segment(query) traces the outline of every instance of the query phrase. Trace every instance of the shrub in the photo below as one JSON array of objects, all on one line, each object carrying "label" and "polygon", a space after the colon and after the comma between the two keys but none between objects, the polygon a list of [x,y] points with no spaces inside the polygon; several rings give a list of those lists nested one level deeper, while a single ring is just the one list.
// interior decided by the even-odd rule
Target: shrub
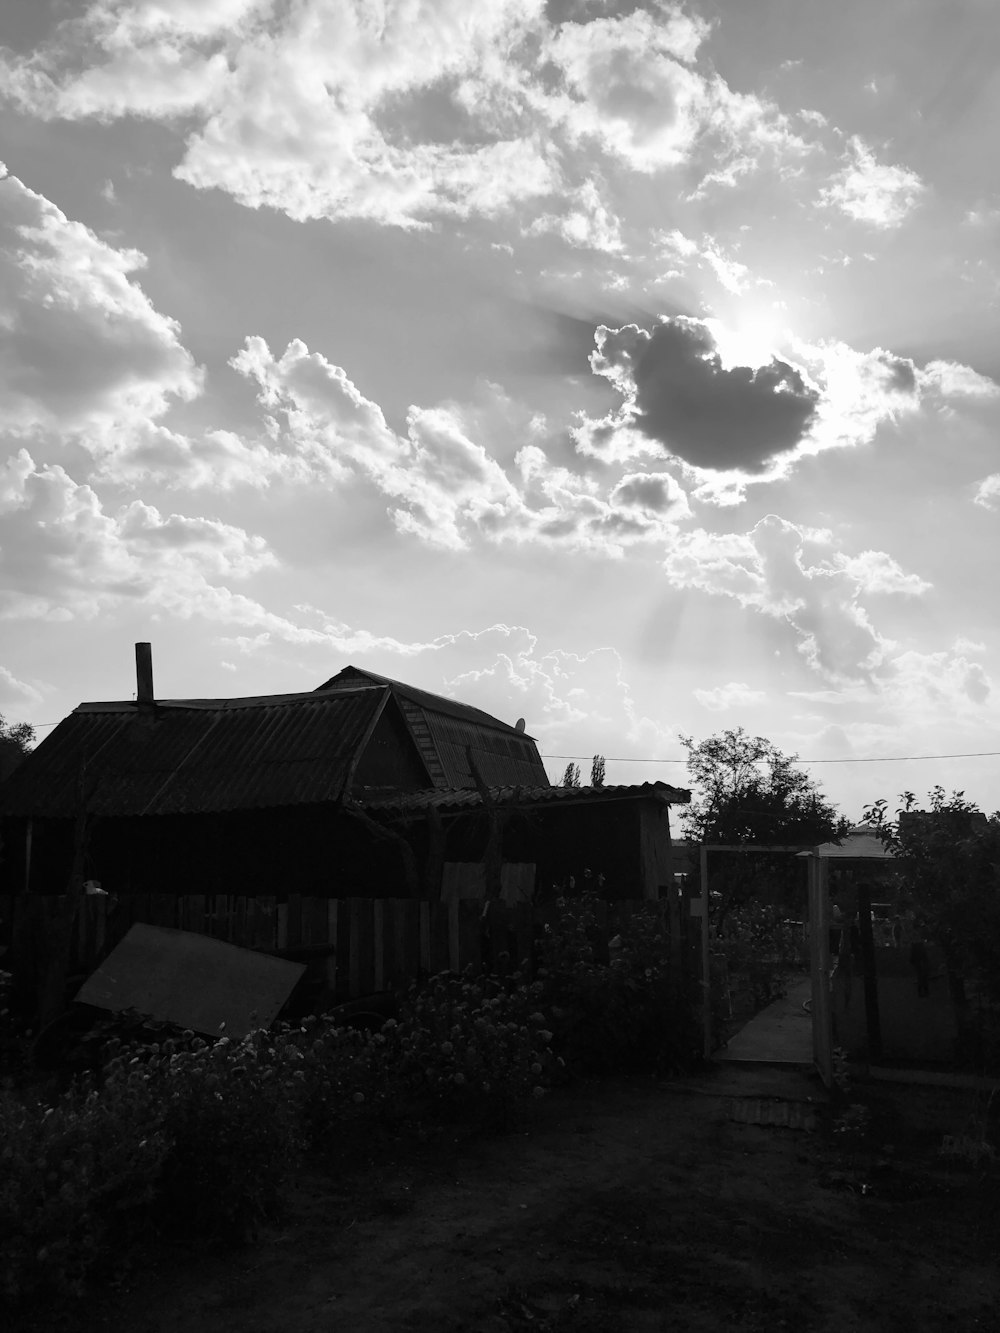
[{"label": "shrub", "polygon": [[800,929],[785,922],[783,909],[779,906],[757,903],[733,910],[727,915],[721,934],[713,943],[716,952],[725,958],[730,976],[744,979],[752,997],[755,1012],[786,994],[788,978],[802,965],[803,949]]},{"label": "shrub", "polygon": [[598,897],[586,892],[578,898],[557,900],[558,919],[547,927],[540,946],[542,997],[551,1008],[557,1039],[571,1065],[583,1072],[604,1073],[616,1070],[667,1072],[687,1066],[697,1050],[698,1038],[692,1006],[669,968],[669,945],[659,908],[651,904],[638,910],[608,946],[608,962],[600,960],[602,938],[597,923]]},{"label": "shrub", "polygon": [[146,1222],[169,1145],[159,1126],[152,1088],[140,1072],[128,1067],[114,1071],[101,1091],[81,1087],[65,1093],[52,1108],[23,1103],[10,1093],[0,1094],[0,1250],[0,1292],[14,1300],[41,1288],[59,1294],[79,1294],[90,1271],[105,1265]]}]

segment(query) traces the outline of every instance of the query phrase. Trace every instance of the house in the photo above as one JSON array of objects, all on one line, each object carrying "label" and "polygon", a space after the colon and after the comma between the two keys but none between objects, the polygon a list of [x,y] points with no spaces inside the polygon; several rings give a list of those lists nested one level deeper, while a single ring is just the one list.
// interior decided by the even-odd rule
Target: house
[{"label": "house", "polygon": [[134,701],[81,704],[50,733],[0,789],[0,892],[61,893],[72,878],[94,880],[109,894],[155,893],[401,897],[469,894],[502,876],[517,879],[519,896],[603,875],[609,897],[657,897],[659,885],[671,883],[668,805],[689,795],[661,783],[594,789],[553,788],[522,720],[513,727],[477,709],[349,666],[312,692],[231,699],[160,700],[154,697],[149,645],[137,645],[137,696]]}]

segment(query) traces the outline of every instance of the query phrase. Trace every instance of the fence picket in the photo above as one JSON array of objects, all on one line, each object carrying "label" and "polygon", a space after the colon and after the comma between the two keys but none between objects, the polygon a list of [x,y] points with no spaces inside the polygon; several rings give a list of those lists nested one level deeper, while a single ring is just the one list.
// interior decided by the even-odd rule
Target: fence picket
[{"label": "fence picket", "polygon": [[[501,972],[537,967],[535,934],[558,913],[551,907],[491,902],[485,911],[477,900],[353,899],[306,898],[291,894],[285,904],[272,897],[138,895],[83,898],[73,937],[74,972],[90,973],[136,922],[167,925],[269,952],[294,952],[307,948],[318,953],[317,966],[329,993],[341,1001],[397,986],[448,969],[460,972],[468,966]],[[0,900],[0,945],[22,942],[10,955],[15,962],[29,942],[35,958],[45,949],[47,913],[58,912],[61,900],[54,896],[24,895]],[[657,913],[664,936],[664,959],[679,982],[696,971],[697,957],[686,944],[683,917],[676,924],[677,904],[661,900]],[[597,905],[597,948],[632,921],[642,903],[623,902]]]}]

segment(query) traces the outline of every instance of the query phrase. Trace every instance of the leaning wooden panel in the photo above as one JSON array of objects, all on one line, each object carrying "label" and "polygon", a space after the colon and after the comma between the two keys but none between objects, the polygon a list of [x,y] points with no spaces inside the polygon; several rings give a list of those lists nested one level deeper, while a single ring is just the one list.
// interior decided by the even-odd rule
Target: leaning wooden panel
[{"label": "leaning wooden panel", "polygon": [[201,935],[140,923],[135,925],[75,995],[78,1001],[117,1013],[128,1008],[209,1036],[227,1035],[239,1039],[254,1028],[270,1026],[305,971],[305,966],[249,950]]},{"label": "leaning wooden panel", "polygon": [[477,975],[482,971],[482,906],[477,902],[464,901],[456,904],[458,911],[459,957],[457,970],[462,971],[471,966]]}]

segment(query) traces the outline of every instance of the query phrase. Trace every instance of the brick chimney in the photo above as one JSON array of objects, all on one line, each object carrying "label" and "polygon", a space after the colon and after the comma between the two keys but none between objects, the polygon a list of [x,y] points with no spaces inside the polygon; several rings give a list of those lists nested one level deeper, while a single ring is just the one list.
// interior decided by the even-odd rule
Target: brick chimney
[{"label": "brick chimney", "polygon": [[155,706],[151,651],[151,643],[135,643],[136,673],[137,688],[136,701],[140,706]]}]

